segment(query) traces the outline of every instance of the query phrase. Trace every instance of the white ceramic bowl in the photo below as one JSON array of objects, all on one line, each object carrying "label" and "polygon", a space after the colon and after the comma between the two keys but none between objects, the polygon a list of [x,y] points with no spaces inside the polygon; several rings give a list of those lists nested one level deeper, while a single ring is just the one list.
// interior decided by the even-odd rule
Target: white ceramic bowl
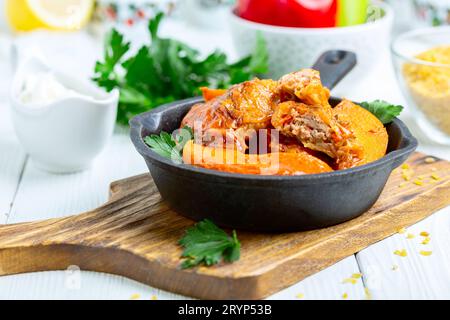
[{"label": "white ceramic bowl", "polygon": [[243,56],[250,54],[254,48],[257,33],[261,34],[265,39],[268,47],[270,63],[269,77],[277,78],[284,74],[303,68],[311,67],[319,56],[327,50],[337,49],[350,50],[357,54],[358,65],[345,80],[345,82],[358,80],[369,73],[379,60],[381,55],[389,52],[390,37],[394,15],[390,6],[384,3],[373,1],[371,9],[374,15],[381,15],[375,21],[356,26],[331,28],[296,28],[272,26],[249,21],[241,18],[232,11],[230,17],[231,32],[238,55]]},{"label": "white ceramic bowl", "polygon": [[[55,173],[70,173],[80,171],[89,167],[94,159],[104,148],[112,135],[117,114],[119,93],[116,89],[110,93],[104,92],[88,81],[81,80],[60,72],[52,70],[43,62],[37,58],[30,58],[19,66],[13,81],[10,99],[11,103],[13,123],[18,137],[23,147],[30,156],[33,163],[41,169]],[[18,97],[27,74],[51,71],[62,85],[82,95],[64,98],[46,105],[31,107],[22,103]]]}]

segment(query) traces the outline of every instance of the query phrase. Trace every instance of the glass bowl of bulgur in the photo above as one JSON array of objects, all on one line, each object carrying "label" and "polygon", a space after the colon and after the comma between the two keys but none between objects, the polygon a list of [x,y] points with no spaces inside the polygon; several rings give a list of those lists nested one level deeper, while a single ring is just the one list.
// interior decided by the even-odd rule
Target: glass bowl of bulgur
[{"label": "glass bowl of bulgur", "polygon": [[420,127],[428,137],[439,143],[450,145],[450,26],[419,29],[403,34],[394,41],[392,45],[393,58],[397,76],[404,95],[412,109],[414,116]]}]

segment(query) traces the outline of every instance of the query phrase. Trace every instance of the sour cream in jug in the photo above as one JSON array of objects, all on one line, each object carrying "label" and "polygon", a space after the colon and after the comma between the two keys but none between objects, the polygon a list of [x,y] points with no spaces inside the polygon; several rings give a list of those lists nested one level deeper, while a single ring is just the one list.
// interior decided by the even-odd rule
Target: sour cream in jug
[{"label": "sour cream in jug", "polygon": [[54,102],[71,97],[77,97],[82,95],[73,90],[69,89],[59,82],[53,73],[49,72],[30,73],[25,77],[23,85],[19,94],[19,100],[25,105],[33,107],[45,106]]}]

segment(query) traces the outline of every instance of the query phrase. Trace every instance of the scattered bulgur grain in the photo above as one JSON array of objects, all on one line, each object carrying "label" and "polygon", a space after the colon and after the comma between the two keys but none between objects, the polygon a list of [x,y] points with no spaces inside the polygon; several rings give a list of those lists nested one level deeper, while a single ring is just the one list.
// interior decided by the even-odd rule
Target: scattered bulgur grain
[{"label": "scattered bulgur grain", "polygon": [[348,294],[347,293],[343,293],[342,298],[344,299],[348,299]]},{"label": "scattered bulgur grain", "polygon": [[422,186],[424,185],[423,181],[417,180],[415,180],[414,183],[415,185]]},{"label": "scattered bulgur grain", "polygon": [[432,168],[431,169],[432,172],[436,172],[437,170],[438,169],[434,167]]},{"label": "scattered bulgur grain", "polygon": [[355,279],[359,279],[363,276],[362,275],[361,273],[354,273],[353,275],[352,273],[352,278]]},{"label": "scattered bulgur grain", "polygon": [[432,255],[432,251],[420,251],[419,253],[424,256],[431,256]]},{"label": "scattered bulgur grain", "polygon": [[141,295],[139,294],[133,294],[132,296],[131,294],[130,300],[137,300],[141,298]]},{"label": "scattered bulgur grain", "polygon": [[422,231],[420,234],[420,236],[425,237],[429,237],[429,233],[425,231]]},{"label": "scattered bulgur grain", "polygon": [[345,284],[349,283],[354,285],[355,284],[357,283],[357,279],[351,278],[347,278],[343,280],[342,283]]},{"label": "scattered bulgur grain", "polygon": [[403,188],[407,186],[409,184],[406,182],[401,182],[403,183],[399,184],[398,188],[399,186],[399,188]]},{"label": "scattered bulgur grain", "polygon": [[436,159],[435,159],[431,157],[427,157],[424,161],[426,161],[424,162],[428,164],[436,162]]},{"label": "scattered bulgur grain", "polygon": [[410,181],[411,180],[411,176],[405,173],[404,174],[403,172],[402,177],[405,181]]},{"label": "scattered bulgur grain", "polygon": [[422,240],[421,244],[426,245],[430,242],[431,238],[430,240],[430,237],[425,237],[423,241]]},{"label": "scattered bulgur grain", "polygon": [[365,296],[366,300],[372,300],[372,296],[368,288],[367,287],[363,290],[365,290]]},{"label": "scattered bulgur grain", "polygon": [[408,239],[414,239],[415,237],[415,235],[410,233],[408,233],[406,237]]},{"label": "scattered bulgur grain", "polygon": [[304,298],[304,294],[302,293],[300,293],[296,295],[296,298],[299,299],[303,299]]},{"label": "scattered bulgur grain", "polygon": [[152,295],[151,298],[151,300],[158,300],[158,297],[156,295]]},{"label": "scattered bulgur grain", "polygon": [[436,173],[433,173],[431,176],[432,179],[437,181],[441,179]]},{"label": "scattered bulgur grain", "polygon": [[401,166],[401,168],[406,170],[410,169],[410,168],[409,164],[405,163]]},{"label": "scattered bulgur grain", "polygon": [[425,178],[425,176],[423,175],[421,175],[416,178],[419,180],[424,180]]},{"label": "scattered bulgur grain", "polygon": [[406,231],[406,227],[405,229],[404,227],[399,229],[396,231],[400,234],[404,234]]},{"label": "scattered bulgur grain", "polygon": [[396,250],[395,249],[394,254],[399,256],[402,257],[406,257],[407,255],[407,251],[404,249],[400,250]]}]

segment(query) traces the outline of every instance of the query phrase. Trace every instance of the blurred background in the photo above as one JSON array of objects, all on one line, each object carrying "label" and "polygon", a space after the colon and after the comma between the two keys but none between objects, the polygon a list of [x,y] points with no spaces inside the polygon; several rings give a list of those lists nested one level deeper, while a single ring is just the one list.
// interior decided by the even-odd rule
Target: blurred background
[{"label": "blurred background", "polygon": [[[285,73],[312,65],[321,52],[331,49],[348,49],[358,54],[358,66],[332,93],[358,100],[383,99],[405,105],[407,109],[402,116],[423,143],[450,144],[450,30],[450,0],[394,0],[380,1],[358,0],[141,0],[0,0],[0,101],[6,101],[10,95],[10,86],[17,68],[30,57],[41,57],[50,68],[84,80],[98,79],[94,83],[108,92],[115,88],[120,91],[118,123],[123,125],[136,113],[155,107],[157,103],[195,94],[195,89],[175,95],[142,94],[137,89],[132,94],[117,80],[126,70],[117,70],[115,83],[95,63],[114,59],[114,46],[119,38],[111,39],[110,31],[115,27],[129,44],[124,57],[133,57],[143,45],[153,47],[147,24],[159,11],[165,14],[158,31],[159,37],[180,41],[199,52],[199,60],[219,50],[229,64],[242,57],[254,55],[257,38],[263,38],[268,60],[268,70],[249,70],[245,76],[250,77],[257,75],[276,78]],[[205,73],[205,84],[214,87],[227,82],[215,75]],[[177,54],[189,55],[190,50],[180,49]],[[143,63],[141,77],[148,77]],[[222,76],[232,67],[220,70]],[[168,87],[177,85],[163,80]],[[128,101],[133,98],[133,110]],[[169,47],[164,54],[170,55]]]},{"label": "blurred background", "polygon": [[[296,3],[306,2],[305,8],[312,3],[312,10],[306,8],[305,12],[317,12],[310,20],[317,22],[305,21],[300,8],[283,8],[282,3],[295,3],[296,0],[287,1],[267,0],[253,1],[217,0],[96,0],[81,1],[75,0],[54,1],[50,0],[32,1],[50,7],[55,3],[54,13],[61,20],[57,26],[53,26],[51,21],[39,21],[41,18],[33,18],[33,8],[27,8],[27,0],[0,0],[0,34],[2,62],[9,57],[11,42],[18,42],[28,50],[32,47],[51,52],[57,57],[56,62],[78,56],[75,62],[93,63],[100,56],[92,54],[91,50],[98,51],[107,32],[114,26],[123,32],[136,48],[147,41],[146,29],[148,20],[158,11],[168,13],[162,28],[163,35],[180,39],[206,54],[219,47],[235,58],[244,54],[242,47],[246,44],[239,32],[246,33],[248,25],[236,23],[232,17],[232,8],[236,8],[235,12],[246,20],[259,22],[269,25],[311,29],[298,32],[308,33],[318,27],[339,27],[363,24],[378,14],[375,7],[369,7],[370,1],[364,0],[300,0]],[[387,0],[395,14],[394,28],[389,30],[389,36],[394,36],[412,29],[421,27],[445,25],[450,23],[450,4],[448,0]],[[347,33],[348,39],[333,43],[337,45],[351,41],[358,35],[350,27]],[[390,39],[385,38],[381,44],[383,49],[389,46]],[[61,49],[66,47],[68,56],[61,58]],[[278,3],[280,7],[276,15],[271,14]],[[335,34],[331,33],[326,41],[334,41]],[[70,41],[58,41],[54,39],[75,39]],[[365,30],[365,36],[370,36],[369,30]],[[278,33],[280,39],[286,35]],[[314,33],[315,37],[322,36]],[[304,40],[300,36],[297,40]],[[270,37],[270,32],[265,36]]]}]

